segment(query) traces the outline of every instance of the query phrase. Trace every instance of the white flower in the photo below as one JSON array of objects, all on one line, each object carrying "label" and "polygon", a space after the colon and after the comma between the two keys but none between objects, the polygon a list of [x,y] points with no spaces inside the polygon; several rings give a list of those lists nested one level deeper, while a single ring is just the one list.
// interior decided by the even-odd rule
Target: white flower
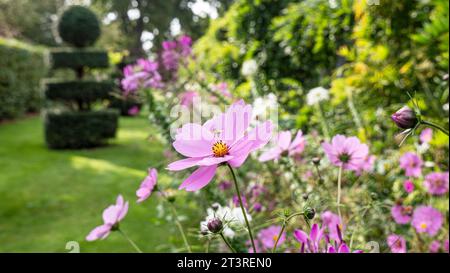
[{"label": "white flower", "polygon": [[449,110],[449,103],[447,103],[443,105],[443,110],[448,112]]},{"label": "white flower", "polygon": [[[217,203],[216,203],[211,206],[213,207],[207,209],[207,216],[204,221],[200,221],[200,231],[203,233],[208,233],[209,231],[207,226],[208,222],[216,218],[220,219],[224,223],[224,227],[223,232],[224,236],[231,239],[236,235],[234,230],[240,228],[245,225],[245,220],[241,208],[232,208],[225,206],[224,207]],[[247,219],[251,222],[251,217],[247,212]]]},{"label": "white flower", "polygon": [[243,63],[241,72],[242,74],[243,75],[247,77],[247,76],[251,76],[255,74],[256,73],[258,69],[258,65],[256,61],[252,59],[251,59],[249,60],[248,60]]},{"label": "white flower", "polygon": [[313,105],[317,104],[321,101],[328,100],[329,98],[329,91],[326,89],[322,87],[317,87],[310,90],[307,95],[307,104],[309,105]]}]

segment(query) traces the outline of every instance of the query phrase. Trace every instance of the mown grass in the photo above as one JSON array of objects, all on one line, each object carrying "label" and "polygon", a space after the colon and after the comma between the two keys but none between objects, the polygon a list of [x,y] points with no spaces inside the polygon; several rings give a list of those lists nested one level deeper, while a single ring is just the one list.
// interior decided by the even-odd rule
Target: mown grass
[{"label": "mown grass", "polygon": [[[44,144],[42,122],[41,118],[34,117],[0,125],[0,252],[67,252],[66,243],[70,241],[79,241],[81,252],[133,252],[131,246],[117,233],[113,233],[106,240],[90,243],[83,240],[91,229],[102,222],[101,215],[104,208],[115,202],[116,197],[120,192],[130,203],[129,213],[120,227],[146,252],[165,252],[175,250],[171,245],[182,248],[183,244],[174,224],[159,215],[156,208],[160,201],[155,197],[140,205],[136,204],[135,191],[144,177],[149,166],[159,166],[161,183],[170,183],[170,178],[164,171],[165,163],[162,144],[153,135],[156,130],[150,127],[148,120],[144,116],[132,118],[120,118],[120,128],[117,138],[111,141],[111,146],[88,150],[74,151],[55,151],[47,149]],[[177,201],[181,214],[187,216],[185,226],[196,227],[199,221],[190,215],[194,208],[193,204],[186,201],[183,195]]]}]

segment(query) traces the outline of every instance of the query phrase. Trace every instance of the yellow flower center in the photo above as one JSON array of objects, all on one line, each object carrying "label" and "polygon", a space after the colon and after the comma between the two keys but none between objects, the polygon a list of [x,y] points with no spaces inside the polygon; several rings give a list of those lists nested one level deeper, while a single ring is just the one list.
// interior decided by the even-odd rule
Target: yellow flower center
[{"label": "yellow flower center", "polygon": [[215,157],[223,157],[229,153],[229,147],[222,141],[218,141],[213,145],[212,150]]},{"label": "yellow flower center", "polygon": [[278,239],[278,235],[274,235],[273,237],[273,241],[276,242]]},{"label": "yellow flower center", "polygon": [[427,228],[427,224],[425,223],[421,223],[420,225],[421,229],[426,229]]}]

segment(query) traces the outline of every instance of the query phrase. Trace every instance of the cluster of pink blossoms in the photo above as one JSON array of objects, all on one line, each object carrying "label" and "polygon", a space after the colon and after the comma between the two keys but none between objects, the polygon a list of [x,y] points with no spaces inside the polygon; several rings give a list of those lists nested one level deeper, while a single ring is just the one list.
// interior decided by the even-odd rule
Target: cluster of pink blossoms
[{"label": "cluster of pink blossoms", "polygon": [[161,60],[165,70],[171,72],[175,76],[178,71],[180,65],[186,58],[191,56],[192,52],[192,38],[186,35],[181,35],[177,40],[169,41],[164,41],[162,44],[163,49],[161,53]]},{"label": "cluster of pink blossoms", "polygon": [[123,71],[124,77],[121,82],[122,87],[125,95],[135,93],[139,90],[143,88],[162,88],[164,85],[162,81],[162,77],[158,71],[158,63],[154,61],[147,59],[140,59],[133,65],[127,65]]}]

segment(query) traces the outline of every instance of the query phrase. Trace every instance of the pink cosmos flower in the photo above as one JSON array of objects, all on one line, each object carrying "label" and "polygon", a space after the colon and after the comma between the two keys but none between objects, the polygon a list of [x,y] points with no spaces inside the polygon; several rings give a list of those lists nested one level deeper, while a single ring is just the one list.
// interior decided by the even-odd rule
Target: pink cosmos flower
[{"label": "pink cosmos flower", "polygon": [[443,217],[441,213],[433,207],[429,206],[418,206],[414,211],[412,222],[412,224],[415,228],[418,233],[423,233],[425,232],[432,236],[436,235],[440,229],[443,223]]},{"label": "pink cosmos flower", "polygon": [[[351,253],[350,249],[347,245],[342,238],[342,234],[338,227],[338,231],[339,237],[335,240],[331,240],[328,236],[324,231],[318,224],[314,224],[311,228],[310,235],[303,231],[298,229],[294,231],[294,236],[299,243],[300,241],[301,245],[300,252],[303,253]],[[363,251],[357,250],[352,253],[360,253]]]},{"label": "pink cosmos flower", "polygon": [[264,162],[266,161],[278,159],[284,154],[291,156],[297,155],[302,153],[305,147],[306,140],[304,138],[301,129],[297,134],[292,142],[292,135],[290,131],[284,131],[278,134],[276,144],[276,146],[265,152],[259,157],[259,161]]},{"label": "pink cosmos flower", "polygon": [[153,190],[157,183],[157,170],[153,168],[148,170],[148,175],[142,182],[139,188],[136,192],[136,195],[138,198],[137,202],[140,203],[146,200],[151,194]]},{"label": "pink cosmos flower", "polygon": [[105,239],[110,233],[110,232],[118,229],[119,222],[125,217],[128,211],[128,202],[124,202],[122,195],[117,196],[116,205],[111,205],[103,211],[103,225],[97,227],[92,230],[86,238],[87,241],[94,241],[100,239]]},{"label": "pink cosmos flower", "polygon": [[334,240],[338,240],[340,236],[338,233],[338,226],[341,231],[345,230],[341,223],[340,219],[338,215],[333,213],[330,211],[326,211],[321,214],[322,226],[327,228],[330,238]]},{"label": "pink cosmos flower", "polygon": [[199,94],[195,91],[186,91],[182,93],[180,97],[180,105],[184,106],[189,107],[193,104],[195,98],[199,96]]},{"label": "pink cosmos flower", "polygon": [[405,239],[402,236],[394,234],[392,234],[387,237],[387,243],[390,248],[392,253],[405,253],[407,252],[406,243]]},{"label": "pink cosmos flower", "polygon": [[410,206],[396,205],[391,208],[391,214],[394,220],[397,224],[407,224],[411,221],[413,212],[413,208]]},{"label": "pink cosmos flower", "polygon": [[439,241],[435,240],[430,243],[429,248],[430,253],[438,253],[440,249],[441,245]]},{"label": "pink cosmos flower", "polygon": [[430,128],[425,128],[421,133],[419,138],[420,138],[421,143],[427,143],[431,142],[433,134],[433,130]]},{"label": "pink cosmos flower", "polygon": [[414,183],[410,180],[406,180],[405,182],[404,180],[403,186],[406,192],[409,193],[413,192],[415,188]]},{"label": "pink cosmos flower", "polygon": [[278,239],[278,237],[282,228],[281,226],[277,226],[273,225],[269,227],[264,229],[263,229],[258,233],[257,237],[258,239],[261,243],[264,248],[270,250],[274,247],[276,241],[278,240],[278,242],[277,246],[279,246],[284,243],[286,239],[286,235],[284,231]]},{"label": "pink cosmos flower", "polygon": [[131,106],[133,107],[129,108],[128,113],[128,115],[133,116],[137,115],[138,114],[140,110],[138,106]]},{"label": "pink cosmos flower", "polygon": [[429,174],[425,177],[424,186],[430,194],[435,195],[443,195],[449,191],[449,172],[434,172]]},{"label": "pink cosmos flower", "polygon": [[400,167],[405,171],[405,175],[407,176],[414,177],[420,177],[421,175],[421,168],[423,164],[423,162],[420,158],[420,157],[413,153],[409,152],[406,152],[400,159]]},{"label": "pink cosmos flower", "polygon": [[360,175],[364,172],[371,172],[373,169],[376,157],[372,155],[368,155],[360,165],[356,171],[356,173],[358,176]]},{"label": "pink cosmos flower", "polygon": [[209,120],[202,125],[192,123],[186,124],[178,130],[173,146],[175,150],[187,158],[172,163],[168,165],[167,169],[173,171],[180,171],[191,167],[198,166],[198,169],[191,174],[178,188],[189,191],[195,191],[200,189],[207,185],[213,178],[219,165],[228,164],[232,167],[237,168],[243,164],[251,152],[264,146],[270,139],[272,132],[272,123],[267,121],[257,126],[251,130],[248,129],[252,115],[252,106],[245,104],[242,99],[232,105],[225,113],[222,113]]},{"label": "pink cosmos flower", "polygon": [[342,135],[335,135],[332,140],[331,143],[325,142],[321,145],[327,155],[332,164],[336,166],[342,166],[343,169],[357,171],[366,159],[368,155],[368,146],[360,143],[359,139],[356,137],[346,137]]}]

